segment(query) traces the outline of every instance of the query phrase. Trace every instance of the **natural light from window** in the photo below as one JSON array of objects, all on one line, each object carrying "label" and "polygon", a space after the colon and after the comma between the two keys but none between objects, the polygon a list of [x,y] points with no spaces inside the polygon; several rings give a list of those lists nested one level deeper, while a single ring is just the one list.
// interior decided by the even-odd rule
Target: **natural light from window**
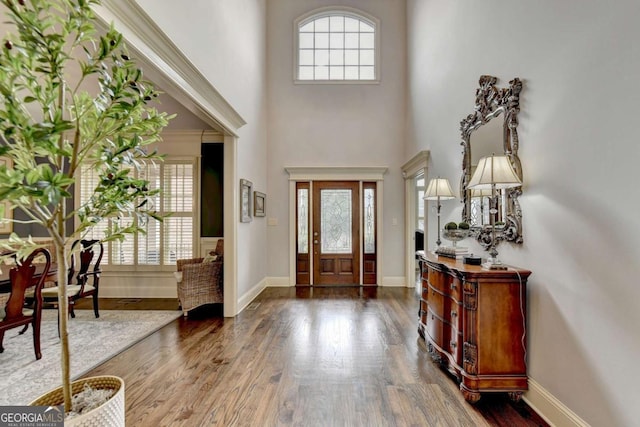
[{"label": "natural light from window", "polygon": [[357,14],[340,11],[325,12],[326,11],[301,21],[298,25],[298,56],[297,81],[373,81],[377,80],[376,61],[376,24],[370,20]]},{"label": "natural light from window", "polygon": [[[105,245],[106,255],[102,264],[114,266],[175,266],[176,259],[191,258],[193,250],[193,241],[194,213],[193,209],[194,191],[194,174],[195,166],[192,161],[167,159],[161,163],[144,163],[131,171],[136,177],[148,180],[150,189],[161,189],[160,193],[153,198],[152,202],[158,212],[169,216],[162,223],[152,220],[140,225],[146,232],[133,235],[129,235],[122,241],[113,241]],[[100,178],[96,170],[83,165],[80,180],[79,204],[83,205],[91,203],[92,192]],[[107,228],[117,224],[121,226],[129,225],[136,220],[132,217],[107,218],[98,224],[84,237],[102,239]]]}]

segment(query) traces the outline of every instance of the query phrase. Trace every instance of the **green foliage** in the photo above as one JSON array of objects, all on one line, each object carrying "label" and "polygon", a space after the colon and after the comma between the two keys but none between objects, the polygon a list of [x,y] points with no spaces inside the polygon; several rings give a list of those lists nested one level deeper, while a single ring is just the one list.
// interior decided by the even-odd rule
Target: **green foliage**
[{"label": "green foliage", "polygon": [[454,230],[458,228],[458,225],[454,222],[449,222],[445,224],[444,229],[447,230]]},{"label": "green foliage", "polygon": [[[43,225],[52,237],[56,250],[60,295],[66,295],[66,269],[72,242],[82,237],[99,222],[110,217],[134,218],[125,225],[109,227],[102,240],[124,239],[125,235],[142,231],[140,225],[151,219],[162,220],[150,200],[156,194],[147,181],[138,178],[131,172],[143,162],[162,158],[154,152],[147,152],[148,145],[158,141],[160,132],[171,117],[148,105],[158,94],[128,54],[121,34],[112,26],[103,33],[97,31],[95,17],[91,7],[99,4],[100,0],[0,0],[7,10],[7,18],[15,30],[2,40],[0,47],[0,154],[12,162],[0,167],[0,200],[9,202],[14,209],[23,211],[29,219],[24,222]],[[81,166],[90,168],[100,179],[88,202],[76,209],[69,209],[74,184],[78,182]],[[69,350],[66,324],[67,298],[61,297],[59,303],[63,373],[62,378],[65,409],[70,410]],[[8,242],[0,244],[2,248],[16,250],[19,258],[27,254],[37,245],[30,237],[12,234]],[[66,222],[73,218],[76,225],[73,230],[66,230]]]},{"label": "green foliage", "polygon": [[[136,178],[131,172],[143,160],[159,158],[156,153],[148,153],[144,147],[158,141],[160,132],[170,118],[147,104],[159,94],[144,78],[142,71],[129,56],[120,33],[112,26],[103,34],[98,33],[91,7],[98,4],[100,0],[1,0],[8,10],[7,16],[16,29],[3,40],[0,52],[0,154],[12,160],[13,167],[0,166],[0,199],[10,201],[13,207],[26,212],[30,222],[44,225],[57,242],[66,242],[79,237],[103,218],[124,214],[133,215],[143,222],[150,218],[159,218],[152,204],[146,201],[157,192],[149,190],[148,182]],[[72,187],[77,180],[81,163],[97,171],[100,181],[89,204],[68,213],[65,201],[72,197]],[[123,238],[126,233],[140,231],[135,227],[105,235],[104,239]],[[64,221],[76,215],[80,223],[73,231],[64,230]]]},{"label": "green foliage", "polygon": [[470,225],[466,222],[460,222],[458,225],[458,229],[465,230],[466,230],[470,229]]}]

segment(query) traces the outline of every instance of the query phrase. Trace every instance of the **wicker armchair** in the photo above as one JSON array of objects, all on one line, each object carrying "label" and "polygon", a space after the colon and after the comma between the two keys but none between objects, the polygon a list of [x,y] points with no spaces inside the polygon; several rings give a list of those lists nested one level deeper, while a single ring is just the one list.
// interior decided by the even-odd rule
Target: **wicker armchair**
[{"label": "wicker armchair", "polygon": [[[204,258],[198,258],[177,260],[177,291],[180,305],[185,317],[190,310],[203,305],[215,303],[223,303],[223,269],[222,250],[220,250],[220,255],[216,255],[217,259],[211,262],[203,262]],[[218,248],[213,252],[218,253]]]}]

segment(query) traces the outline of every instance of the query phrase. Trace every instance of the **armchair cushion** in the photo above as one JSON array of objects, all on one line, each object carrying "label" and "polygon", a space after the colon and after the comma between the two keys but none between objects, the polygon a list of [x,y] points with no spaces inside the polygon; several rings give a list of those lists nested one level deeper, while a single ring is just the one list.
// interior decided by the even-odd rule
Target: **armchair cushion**
[{"label": "armchair cushion", "polygon": [[208,263],[216,261],[218,257],[212,250],[210,253],[205,256],[202,262],[204,263]]},{"label": "armchair cushion", "polygon": [[[43,298],[50,299],[56,298],[58,295],[59,287],[55,287],[43,288],[42,293]],[[81,290],[81,285],[67,285],[67,296],[69,297],[77,295]],[[83,292],[89,292],[95,290],[95,287],[88,284],[85,284]]]}]

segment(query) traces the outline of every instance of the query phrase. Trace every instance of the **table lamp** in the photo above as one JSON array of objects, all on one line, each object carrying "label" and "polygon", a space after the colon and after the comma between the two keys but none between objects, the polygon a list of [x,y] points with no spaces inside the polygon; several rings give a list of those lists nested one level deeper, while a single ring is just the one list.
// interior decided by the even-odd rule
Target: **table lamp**
[{"label": "table lamp", "polygon": [[424,200],[437,200],[437,239],[436,243],[438,247],[441,245],[440,230],[441,200],[449,200],[455,198],[448,180],[439,177],[431,179],[424,196]]},{"label": "table lamp", "polygon": [[517,187],[523,185],[520,179],[515,173],[510,160],[507,156],[500,156],[492,155],[480,159],[471,179],[468,185],[468,189],[475,190],[491,190],[491,196],[490,220],[492,235],[491,245],[488,250],[490,257],[488,261],[481,266],[486,269],[503,269],[507,268],[497,259],[498,252],[496,247],[495,215],[497,212],[497,195],[496,190]]}]

